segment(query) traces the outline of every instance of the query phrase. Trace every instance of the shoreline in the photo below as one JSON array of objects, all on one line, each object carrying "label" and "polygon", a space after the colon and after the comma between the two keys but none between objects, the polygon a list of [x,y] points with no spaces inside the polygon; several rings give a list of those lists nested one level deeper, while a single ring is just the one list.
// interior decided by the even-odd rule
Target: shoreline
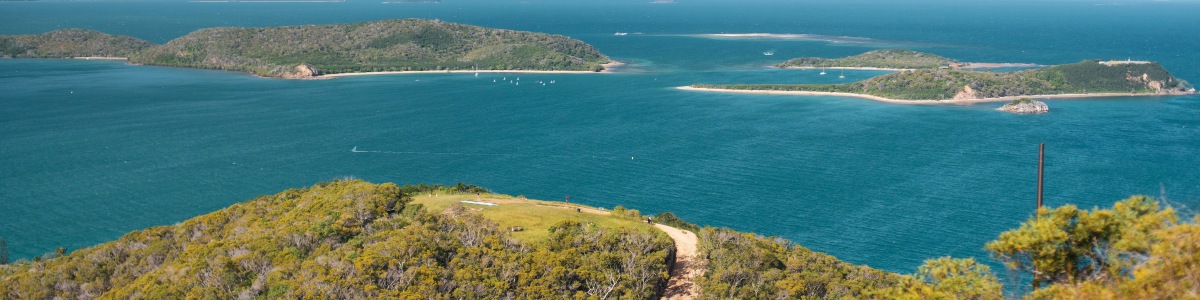
[{"label": "shoreline", "polygon": [[894,99],[864,94],[836,92],[794,91],[750,90],[699,88],[688,86],[680,86],[675,89],[690,91],[747,94],[780,95],[809,96],[834,96],[860,98],[889,103],[913,105],[969,105],[985,103],[1004,102],[1023,98],[1038,99],[1066,99],[1089,98],[1125,97],[1144,96],[1172,96],[1191,95],[1196,93],[1137,94],[1125,93],[1089,93],[1067,94],[1037,95],[1009,96],[1003,97],[972,99],[922,100],[906,100]]},{"label": "shoreline", "polygon": [[121,57],[71,57],[70,59],[91,60],[118,60],[127,61],[128,59],[129,58]]},{"label": "shoreline", "polygon": [[870,67],[819,67],[797,66],[789,66],[785,67],[777,67],[783,69],[819,69],[842,70],[860,70],[883,71],[912,71],[917,69],[886,68]]},{"label": "shoreline", "polygon": [[604,70],[598,71],[580,71],[558,70],[440,70],[418,71],[391,71],[369,72],[356,72],[327,74],[304,78],[296,78],[299,79],[330,79],[342,77],[378,75],[428,74],[442,74],[465,73],[509,73],[532,74],[596,74],[615,73],[612,69],[626,64],[625,63],[614,61],[609,63],[603,64]]},{"label": "shoreline", "polygon": [[[974,62],[976,63],[967,62],[955,67],[955,66],[950,67],[950,69],[959,70],[969,70],[993,68],[1033,68],[1046,67],[1044,65],[1029,63],[988,63]],[[914,71],[919,69],[909,68],[892,68],[870,67],[821,67],[799,66],[789,66],[785,67],[778,67],[782,69],[820,69],[843,70],[860,70],[883,71]]]}]

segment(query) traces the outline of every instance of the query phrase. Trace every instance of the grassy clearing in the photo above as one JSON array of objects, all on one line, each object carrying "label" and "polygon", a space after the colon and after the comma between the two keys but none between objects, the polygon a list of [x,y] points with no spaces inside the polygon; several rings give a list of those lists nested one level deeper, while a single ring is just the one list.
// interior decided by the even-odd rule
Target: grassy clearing
[{"label": "grassy clearing", "polygon": [[[429,211],[436,212],[444,211],[452,205],[460,204],[469,210],[480,212],[485,217],[498,223],[500,228],[523,227],[523,231],[513,232],[513,237],[523,242],[535,242],[544,241],[549,234],[548,230],[552,225],[565,220],[572,220],[585,224],[591,223],[602,228],[618,228],[622,227],[633,228],[643,232],[662,233],[638,218],[626,216],[599,214],[603,209],[568,203],[523,199],[506,195],[488,194],[478,196],[485,202],[497,203],[499,206],[489,206],[461,203],[461,200],[476,201],[477,196],[473,194],[441,194],[436,196],[422,195],[416,196],[413,203],[424,205]],[[580,208],[584,212],[577,212],[575,208]]]}]

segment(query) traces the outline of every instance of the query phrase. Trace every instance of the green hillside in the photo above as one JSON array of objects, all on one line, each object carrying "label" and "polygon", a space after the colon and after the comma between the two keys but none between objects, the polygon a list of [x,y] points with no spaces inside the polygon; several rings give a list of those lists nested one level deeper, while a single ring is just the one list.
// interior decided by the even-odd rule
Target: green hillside
[{"label": "green hillside", "polygon": [[1172,75],[1158,63],[1131,63],[1109,64],[1089,60],[1072,64],[1052,66],[1044,68],[1003,73],[942,69],[924,69],[891,73],[852,83],[840,84],[697,84],[692,87],[746,90],[801,91],[856,93],[903,100],[930,100],[975,99],[1020,96],[1090,93],[1174,94],[1195,92],[1187,82]]},{"label": "green hillside", "polygon": [[137,52],[155,45],[149,42],[128,36],[112,35],[90,30],[76,29],[63,29],[36,35],[0,35],[0,57],[13,58],[60,58],[83,57],[128,57]]},{"label": "green hillside", "polygon": [[794,68],[798,67],[809,68],[874,68],[897,69],[934,69],[944,66],[949,66],[957,61],[933,54],[901,49],[885,49],[871,51],[853,56],[835,59],[815,57],[794,58],[776,65],[781,68]]},{"label": "green hillside", "polygon": [[[640,224],[634,221],[595,223],[564,218],[551,225],[527,230],[543,230],[543,236],[522,242],[472,207],[450,205],[444,210],[428,210],[412,202],[412,195],[436,192],[441,194],[479,191],[461,188],[397,186],[393,184],[372,184],[360,181],[335,181],[254,199],[171,226],[163,226],[132,232],[117,240],[63,255],[50,254],[36,261],[0,266],[0,299],[236,299],[398,299],[409,298],[436,299],[600,299],[650,299],[662,291],[674,250],[672,242],[664,233],[621,224]],[[561,208],[560,216],[575,213]]]},{"label": "green hillside", "polygon": [[307,77],[316,74],[382,71],[457,70],[551,70],[598,71],[611,60],[591,46],[581,41],[558,35],[487,28],[432,20],[405,19],[348,24],[294,26],[267,28],[212,28],[199,30],[132,56],[131,62],[141,64],[243,71],[266,77]]},{"label": "green hillside", "polygon": [[[656,299],[663,295],[676,254],[673,238],[649,225],[638,211],[620,208],[609,211],[572,204],[532,200],[496,194],[472,185],[443,186],[375,184],[354,180],[341,180],[264,196],[173,225],[134,231],[116,240],[69,253],[65,249],[33,259],[0,264],[0,299],[621,299]],[[983,247],[1015,273],[1028,277],[1033,289],[1028,299],[1191,299],[1200,285],[1200,224],[1200,216],[1181,222],[1174,209],[1148,197],[1136,196],[1115,203],[1111,208],[1081,209],[1072,205],[1040,209],[1028,220]],[[702,299],[1004,299],[1000,278],[988,266],[971,259],[937,258],[928,260],[911,274],[896,274],[847,263],[781,239],[707,226],[696,231],[698,261],[688,262],[703,273],[692,282]],[[664,212],[655,217],[680,228],[698,229]],[[497,205],[466,204],[462,201],[483,201]]]}]

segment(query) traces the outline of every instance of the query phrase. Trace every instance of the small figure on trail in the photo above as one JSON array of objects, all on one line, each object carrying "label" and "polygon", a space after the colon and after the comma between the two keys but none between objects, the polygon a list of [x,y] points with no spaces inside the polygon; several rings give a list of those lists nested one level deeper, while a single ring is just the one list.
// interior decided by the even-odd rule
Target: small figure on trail
[{"label": "small figure on trail", "polygon": [[569,203],[569,195],[566,195],[565,198],[565,202],[568,203]]},{"label": "small figure on trail", "polygon": [[581,209],[580,208],[576,208],[577,212],[577,213],[581,213]]},{"label": "small figure on trail", "polygon": [[649,216],[647,216],[647,220],[646,218],[647,224],[653,224],[652,218]]}]

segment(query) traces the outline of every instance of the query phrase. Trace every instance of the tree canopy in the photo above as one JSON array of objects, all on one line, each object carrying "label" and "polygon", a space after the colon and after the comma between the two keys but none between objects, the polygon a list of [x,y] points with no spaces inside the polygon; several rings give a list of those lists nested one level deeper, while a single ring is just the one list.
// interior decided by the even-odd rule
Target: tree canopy
[{"label": "tree canopy", "polygon": [[130,58],[131,62],[142,64],[243,71],[266,77],[282,77],[296,72],[296,66],[312,67],[319,74],[384,71],[467,70],[559,70],[590,71],[603,69],[600,65],[611,61],[587,43],[559,35],[488,28],[433,20],[403,19],[347,24],[314,25],[261,28],[246,28],[226,27],[202,29],[139,53]]},{"label": "tree canopy", "polygon": [[113,299],[280,299],[408,299],[566,299],[646,299],[656,297],[665,285],[674,244],[665,235],[621,228],[606,228],[566,221],[554,225],[549,239],[530,243],[518,242],[493,222],[459,205],[440,212],[427,212],[419,205],[409,205],[410,199],[402,190],[417,189],[355,181],[333,181],[302,189],[294,189],[244,202],[170,226],[155,227],[130,233],[117,240],[48,259],[0,266],[0,298],[7,299]]},{"label": "tree canopy", "polygon": [[744,90],[834,92],[870,95],[899,100],[930,100],[975,99],[1024,96],[1087,93],[1119,93],[1152,94],[1187,93],[1194,92],[1193,87],[1184,80],[1175,77],[1157,63],[1104,64],[1098,61],[1087,60],[1077,63],[1011,72],[990,72],[944,69],[922,69],[890,73],[857,82],[841,84],[694,84],[693,87]]},{"label": "tree canopy", "polygon": [[128,57],[139,51],[146,49],[155,45],[147,41],[128,36],[112,35],[90,30],[76,29],[63,29],[36,35],[0,35],[0,57],[17,58],[60,58],[83,57]]},{"label": "tree canopy", "polygon": [[794,58],[776,65],[781,68],[798,67],[814,68],[827,67],[835,68],[839,67],[903,69],[934,69],[956,63],[956,60],[932,54],[903,49],[883,49],[866,52],[858,55],[834,59],[815,57]]}]

